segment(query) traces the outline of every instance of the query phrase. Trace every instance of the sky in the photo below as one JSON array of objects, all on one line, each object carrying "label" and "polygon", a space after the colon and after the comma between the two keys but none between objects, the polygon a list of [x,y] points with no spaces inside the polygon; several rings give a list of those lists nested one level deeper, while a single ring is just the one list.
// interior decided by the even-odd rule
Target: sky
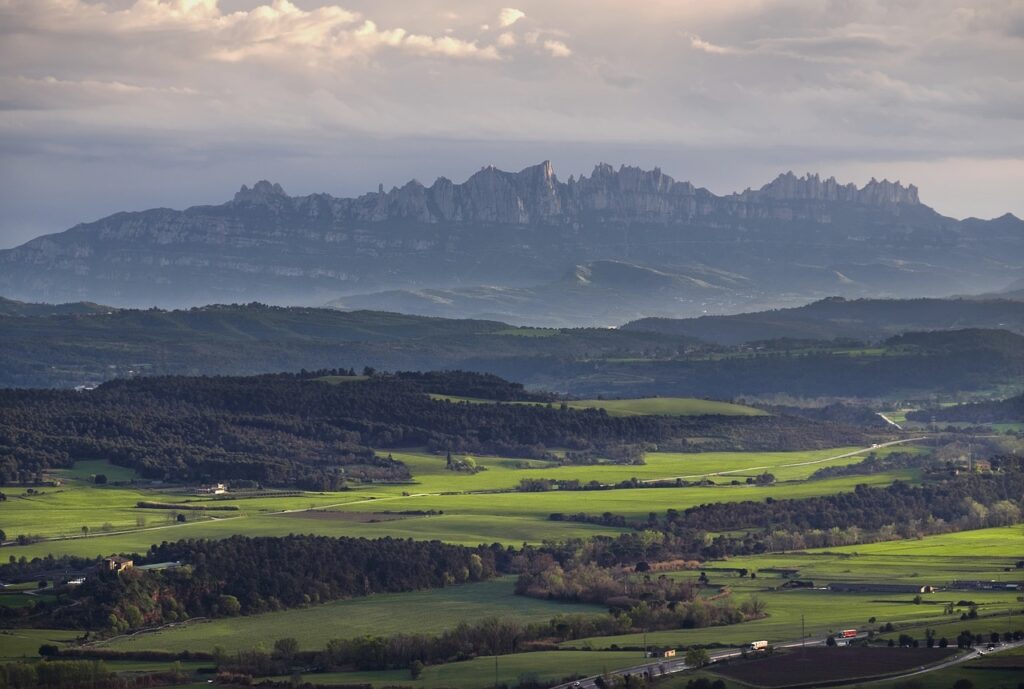
[{"label": "sky", "polygon": [[1010,211],[1024,218],[1024,0],[390,0],[0,0],[0,249],[118,211],[224,202],[243,184],[269,178],[293,194],[324,192],[345,196],[444,175],[459,182],[486,164],[515,170],[550,158],[560,178],[590,171],[597,162],[651,166],[720,194],[761,186],[783,171],[814,172],[861,184],[876,176],[919,185],[922,201],[953,217],[994,217]]}]

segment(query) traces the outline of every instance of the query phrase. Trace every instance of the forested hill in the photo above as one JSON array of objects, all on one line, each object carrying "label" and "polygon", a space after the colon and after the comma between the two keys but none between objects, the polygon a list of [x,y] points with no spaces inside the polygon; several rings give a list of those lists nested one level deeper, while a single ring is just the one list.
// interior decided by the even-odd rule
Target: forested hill
[{"label": "forested hill", "polygon": [[936,408],[932,408],[909,412],[907,418],[915,421],[926,422],[934,421],[939,422],[994,423],[1024,423],[1024,394],[1004,400],[990,401]]},{"label": "forested hill", "polygon": [[697,338],[705,341],[728,345],[782,338],[829,340],[836,338],[854,338],[862,340],[878,340],[909,331],[927,331],[972,328],[996,328],[1024,334],[1024,301],[1007,299],[864,299],[850,300],[837,297],[818,301],[801,307],[732,315],[712,316],[684,319],[650,318],[633,321],[622,326],[623,330],[652,332]]},{"label": "forested hill", "polygon": [[[117,310],[87,315],[4,316],[0,309],[0,387],[66,387],[100,382],[119,375],[210,374],[239,375],[336,367],[341,364],[399,369],[466,368],[498,372],[497,362],[509,360],[513,370],[517,361],[615,356],[669,356],[695,344],[691,339],[650,333],[627,333],[605,329],[549,329],[517,328],[498,321],[445,319],[368,311],[343,312],[331,309],[253,305],[216,305],[185,310]],[[47,305],[30,305],[42,314]]]},{"label": "forested hill", "polygon": [[907,333],[872,346],[856,339],[837,341],[780,339],[730,347],[703,343],[690,337],[638,330],[522,328],[495,321],[431,318],[379,312],[340,312],[327,309],[287,308],[253,304],[208,307],[177,311],[125,310],[89,315],[0,317],[0,387],[65,387],[96,384],[110,379],[160,375],[243,375],[352,366],[394,370],[460,369],[491,373],[538,388],[581,397],[683,396],[722,399],[768,395],[892,398],[959,391],[985,390],[1021,379],[1024,368],[1024,336],[1002,330],[968,330]]},{"label": "forested hill", "polygon": [[61,304],[51,304],[26,302],[0,297],[0,317],[17,316],[46,316],[69,315],[80,315],[110,313],[118,309],[89,302],[76,302]]},{"label": "forested hill", "polygon": [[373,451],[413,447],[439,451],[468,452],[554,459],[549,447],[636,461],[640,449],[654,446],[668,450],[781,450],[861,444],[865,433],[848,426],[788,416],[611,416],[599,409],[574,409],[561,405],[452,402],[430,398],[428,391],[454,395],[480,395],[499,400],[537,399],[517,386],[492,376],[455,372],[451,373],[324,377],[320,374],[285,374],[248,377],[155,377],[113,381],[87,392],[48,390],[0,390],[0,483],[38,479],[46,468],[70,466],[76,460],[102,458],[138,470],[143,476],[178,481],[245,479],[271,485],[335,490],[349,480],[408,480],[407,467]]}]

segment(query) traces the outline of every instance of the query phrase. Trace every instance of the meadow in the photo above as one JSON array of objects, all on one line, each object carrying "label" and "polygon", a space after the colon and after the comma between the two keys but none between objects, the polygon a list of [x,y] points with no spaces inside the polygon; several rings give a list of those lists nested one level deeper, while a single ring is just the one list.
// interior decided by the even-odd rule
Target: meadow
[{"label": "meadow", "polygon": [[[359,485],[348,491],[240,499],[200,497],[151,486],[94,484],[91,476],[102,472],[112,481],[127,481],[134,477],[127,470],[102,461],[78,462],[74,469],[55,473],[62,485],[35,489],[7,488],[8,500],[0,504],[1,523],[10,540],[21,534],[53,539],[25,545],[7,545],[8,553],[29,558],[50,553],[89,556],[145,551],[153,543],[181,538],[220,538],[235,534],[277,536],[298,533],[363,536],[395,536],[445,540],[458,544],[499,543],[513,544],[617,533],[619,529],[547,520],[550,513],[609,512],[642,519],[651,511],[685,508],[705,503],[804,497],[852,490],[859,483],[884,486],[896,479],[916,480],[916,472],[906,471],[806,481],[820,467],[860,462],[865,454],[913,449],[905,445],[886,448],[839,448],[799,452],[753,453],[647,453],[645,465],[602,464],[583,466],[501,457],[474,457],[481,470],[475,473],[447,471],[444,456],[420,452],[390,453],[408,465],[414,477],[413,483]],[[612,484],[635,479],[642,481],[671,480],[678,477],[693,482],[707,477],[721,485],[538,493],[509,492],[523,479],[540,478],[589,481]],[[135,504],[145,500],[213,507],[234,506],[237,511],[184,511],[186,523],[176,521],[177,510],[139,509]],[[748,486],[744,479],[769,471],[781,482],[768,486]],[[365,515],[410,511],[436,513],[393,520]]]},{"label": "meadow", "polygon": [[572,676],[586,676],[643,663],[643,658],[639,652],[606,651],[602,652],[578,651],[548,651],[497,657],[482,657],[466,661],[426,667],[420,679],[412,680],[407,670],[332,673],[304,675],[302,680],[316,684],[340,683],[345,684],[371,683],[375,686],[407,686],[419,689],[450,688],[455,689],[478,689],[495,685],[495,680],[513,686],[525,678],[544,680],[560,679]]},{"label": "meadow", "polygon": [[[1016,569],[1016,562],[1024,558],[1024,524],[933,536],[911,541],[896,541],[801,552],[732,558],[723,562],[710,562],[705,569],[713,585],[727,585],[738,601],[755,595],[767,604],[767,617],[740,625],[697,630],[684,630],[648,633],[648,642],[668,645],[709,644],[739,644],[762,638],[772,642],[799,639],[802,621],[810,638],[820,638],[836,630],[853,626],[866,631],[890,622],[896,627],[895,635],[912,628],[916,636],[923,637],[926,626],[954,636],[965,627],[980,632],[1006,631],[1008,609],[1021,610],[1018,591],[941,591],[922,595],[921,603],[915,603],[913,593],[839,593],[824,589],[831,582],[909,583],[942,587],[958,579],[1024,582],[1024,571]],[[642,642],[638,634],[567,642],[564,647],[591,647],[634,646]],[[763,569],[797,569],[796,579],[813,581],[814,589],[780,589],[787,580],[779,573]],[[961,621],[959,616],[969,609],[957,604],[952,615],[943,613],[946,602],[975,601],[981,619]],[[746,568],[757,573],[756,580],[716,568]],[[671,577],[695,580],[698,571],[672,572]]]},{"label": "meadow", "polygon": [[209,649],[219,646],[229,652],[251,648],[257,641],[269,646],[278,638],[295,637],[303,650],[321,649],[332,638],[352,638],[368,634],[387,635],[411,631],[436,633],[455,627],[461,622],[473,622],[491,616],[509,616],[521,622],[546,621],[559,614],[604,612],[602,606],[545,601],[513,595],[514,577],[504,577],[496,580],[407,593],[374,595],[369,597],[331,602],[309,607],[250,616],[191,623],[161,631],[116,639],[104,645],[120,650],[158,650],[175,651]]}]

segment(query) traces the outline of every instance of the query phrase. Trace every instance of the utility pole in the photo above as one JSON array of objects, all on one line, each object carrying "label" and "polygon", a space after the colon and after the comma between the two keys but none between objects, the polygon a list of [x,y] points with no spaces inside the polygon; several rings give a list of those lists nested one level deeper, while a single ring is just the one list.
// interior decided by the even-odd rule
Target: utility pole
[{"label": "utility pole", "polygon": [[643,633],[643,657],[646,659],[648,656],[647,647],[646,632],[646,628],[644,628]]},{"label": "utility pole", "polygon": [[496,689],[499,685],[499,678],[498,657],[497,652],[495,652],[495,681],[494,685]]},{"label": "utility pole", "polygon": [[805,653],[805,641],[806,637],[805,628],[805,618],[804,614],[801,614],[801,645],[802,655],[806,654]]}]

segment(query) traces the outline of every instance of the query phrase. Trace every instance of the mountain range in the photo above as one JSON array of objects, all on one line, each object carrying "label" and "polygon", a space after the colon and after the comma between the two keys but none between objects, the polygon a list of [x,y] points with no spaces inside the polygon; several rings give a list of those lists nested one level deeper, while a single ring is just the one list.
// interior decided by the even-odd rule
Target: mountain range
[{"label": "mountain range", "polygon": [[826,296],[929,296],[997,291],[1024,277],[1024,222],[1009,214],[990,220],[948,218],[923,204],[914,185],[873,180],[861,188],[813,175],[784,174],[759,189],[720,196],[654,170],[598,164],[590,175],[559,180],[549,161],[514,173],[487,166],[459,185],[441,177],[428,187],[414,180],[403,186],[344,199],[322,194],[290,197],[279,185],[261,180],[222,205],[119,213],[0,252],[0,295],[32,301],[91,301],[120,306],[189,306],[214,302],[262,302],[397,310],[430,315],[483,318],[547,325],[611,325],[642,316],[693,316],[795,304]]}]

